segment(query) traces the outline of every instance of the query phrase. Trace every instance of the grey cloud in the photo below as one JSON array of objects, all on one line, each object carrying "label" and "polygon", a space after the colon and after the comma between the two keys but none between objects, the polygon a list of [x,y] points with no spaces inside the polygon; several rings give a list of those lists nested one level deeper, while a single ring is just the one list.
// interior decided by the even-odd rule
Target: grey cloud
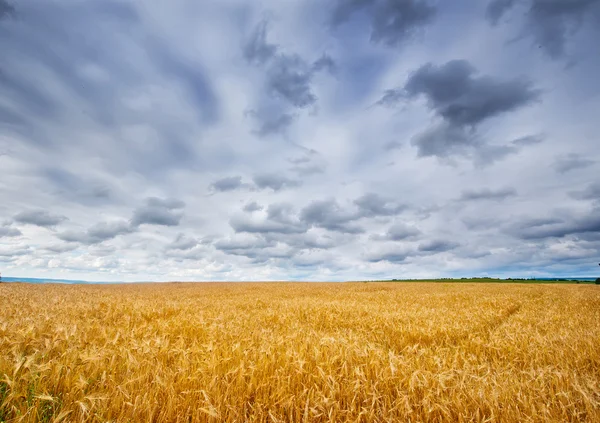
[{"label": "grey cloud", "polygon": [[507,198],[516,196],[518,194],[514,188],[504,188],[493,190],[488,188],[484,188],[479,190],[473,190],[463,191],[460,197],[460,201],[468,201],[491,200],[503,200]]},{"label": "grey cloud", "polygon": [[146,199],[146,204],[150,207],[165,208],[170,210],[175,209],[180,209],[185,207],[185,202],[176,199],[170,198],[165,199],[154,197],[150,197]]},{"label": "grey cloud", "polygon": [[116,238],[117,236],[131,233],[135,230],[128,221],[113,221],[111,222],[102,222],[93,226],[86,231],[75,231],[71,230],[62,232],[57,235],[59,239],[68,242],[74,242],[89,245],[97,244]]},{"label": "grey cloud", "polygon": [[428,129],[414,137],[411,141],[411,145],[418,147],[418,155],[422,157],[434,156],[443,157],[454,155],[466,155],[473,150],[479,148],[480,142],[473,132],[462,127],[457,127],[445,122]]},{"label": "grey cloud", "polygon": [[383,197],[374,193],[367,193],[355,200],[354,203],[358,208],[362,217],[394,216],[397,215],[407,208],[407,206],[403,204],[399,204],[391,199]]},{"label": "grey cloud", "polygon": [[77,244],[73,244],[67,243],[69,244],[57,244],[51,245],[44,247],[44,251],[45,250],[52,253],[64,253],[76,250],[79,246]]},{"label": "grey cloud", "polygon": [[283,189],[297,187],[301,185],[300,181],[291,179],[286,177],[279,174],[271,173],[265,173],[261,174],[254,175],[253,181],[258,189],[271,189],[274,191],[278,191]]},{"label": "grey cloud", "polygon": [[494,25],[496,25],[501,17],[515,4],[516,0],[492,0],[488,5],[486,12],[486,16],[489,21]]},{"label": "grey cloud", "polygon": [[485,230],[495,229],[495,228],[499,227],[502,221],[496,217],[490,218],[491,217],[473,216],[468,216],[461,219],[462,223],[466,226],[466,228],[472,231]]},{"label": "grey cloud", "polygon": [[544,141],[545,136],[542,134],[537,134],[535,135],[530,135],[519,138],[512,141],[512,144],[518,147],[522,147],[526,146],[535,145],[540,143]]},{"label": "grey cloud", "polygon": [[483,143],[474,151],[473,157],[476,165],[480,167],[484,166],[489,165],[506,157],[510,155],[515,154],[519,152],[519,147],[512,145],[491,145]]},{"label": "grey cloud", "polygon": [[478,125],[489,119],[521,108],[532,103],[540,98],[541,92],[533,87],[531,82],[525,79],[497,80],[489,76],[479,76],[473,66],[465,60],[454,60],[439,66],[429,63],[422,66],[411,74],[403,88],[388,90],[377,104],[391,107],[403,101],[423,96],[427,99],[429,108],[443,121],[413,138],[412,142],[418,149],[419,156],[435,156],[444,157],[455,154],[470,155],[481,164],[486,164],[517,151],[515,146],[488,146],[477,135],[476,130]]},{"label": "grey cloud", "polygon": [[288,221],[287,222],[268,220],[257,220],[242,216],[234,216],[230,221],[230,225],[236,232],[240,233],[244,232],[249,233],[281,233],[285,234],[302,233],[306,232],[307,228],[303,223]]},{"label": "grey cloud", "polygon": [[599,10],[600,1],[596,0],[531,0],[518,2],[514,0],[493,0],[488,6],[486,15],[489,21],[494,25],[498,23],[499,19],[518,3],[524,4],[527,10],[526,17],[526,24],[523,29],[524,33],[532,38],[537,46],[543,49],[548,56],[555,59],[564,56],[567,39],[579,30],[592,10]]},{"label": "grey cloud", "polygon": [[323,228],[329,230],[343,233],[356,234],[363,233],[365,229],[351,223],[359,217],[355,212],[349,212],[343,208],[334,200],[329,200],[315,201],[304,208],[301,212],[301,220],[312,226]]},{"label": "grey cloud", "polygon": [[580,200],[593,200],[600,201],[600,183],[595,182],[591,184],[583,190],[577,191],[572,191],[570,194],[571,197]]},{"label": "grey cloud", "polygon": [[536,219],[528,219],[512,225],[509,232],[521,239],[534,240],[548,238],[561,238],[572,235],[597,234],[600,230],[600,209],[596,208],[587,214],[582,216],[574,216],[567,219],[548,219],[544,220]]},{"label": "grey cloud", "polygon": [[252,213],[258,211],[263,210],[263,207],[259,204],[256,202],[254,201],[247,204],[243,207],[243,211],[247,212],[248,213]]},{"label": "grey cloud", "polygon": [[327,166],[325,161],[317,151],[310,149],[305,151],[302,155],[298,157],[289,159],[288,160],[292,165],[289,170],[296,173],[300,176],[307,176],[315,174],[324,173]]},{"label": "grey cloud", "polygon": [[212,183],[210,187],[213,191],[222,192],[232,191],[241,188],[243,185],[241,176],[231,176],[229,177],[225,177],[217,180]]},{"label": "grey cloud", "polygon": [[596,163],[595,161],[585,158],[577,154],[569,154],[569,155],[562,157],[557,158],[553,165],[557,172],[563,174],[569,172],[573,170],[586,168]]},{"label": "grey cloud", "polygon": [[420,0],[338,0],[331,17],[331,22],[334,27],[342,24],[349,20],[352,15],[360,11],[364,11],[370,19],[371,31],[370,40],[376,43],[380,42],[391,47],[396,47],[414,35],[416,31],[431,23],[436,13],[436,9],[427,2]]},{"label": "grey cloud", "polygon": [[449,123],[457,126],[476,125],[487,119],[507,112],[516,110],[535,101],[540,95],[540,91],[533,88],[532,83],[524,79],[516,79],[504,81],[487,76],[478,76],[474,67],[467,60],[454,60],[438,67],[430,63],[422,66],[410,76],[404,87],[404,93],[409,98],[414,98],[422,95],[427,99],[430,107],[433,111]]},{"label": "grey cloud", "polygon": [[23,256],[31,253],[33,251],[28,247],[26,248],[16,248],[0,249],[0,258],[9,258]]},{"label": "grey cloud", "polygon": [[387,143],[383,146],[384,151],[391,151],[401,149],[403,144],[401,142],[397,141],[391,141]]},{"label": "grey cloud", "polygon": [[[331,70],[335,65],[334,59],[324,54],[311,66],[299,55],[280,52],[280,47],[267,42],[267,25],[265,21],[258,25],[253,34],[243,48],[243,53],[246,60],[252,63],[264,66],[266,70],[266,85],[271,94],[296,108],[304,108],[314,105],[318,99],[312,91],[311,83],[315,73],[325,70]],[[277,119],[270,118],[265,120],[257,134],[268,135],[284,129],[291,124],[292,116],[284,113]]]},{"label": "grey cloud", "polygon": [[410,258],[411,253],[406,251],[390,251],[386,252],[380,252],[372,253],[367,256],[367,261],[375,263],[384,261],[392,263],[401,263],[405,261],[409,256]]},{"label": "grey cloud", "polygon": [[145,205],[138,208],[134,212],[131,222],[133,226],[139,226],[143,224],[167,226],[178,226],[183,214],[177,210],[184,207],[185,203],[179,200],[171,199],[162,199],[153,197],[147,199]]},{"label": "grey cloud", "polygon": [[256,64],[263,64],[270,60],[274,56],[277,51],[277,46],[273,44],[269,44],[267,41],[267,29],[268,23],[265,21],[259,23],[243,47],[243,55],[248,62]]},{"label": "grey cloud", "polygon": [[323,70],[327,70],[330,74],[335,74],[337,70],[337,66],[335,62],[332,57],[324,53],[320,58],[313,63],[312,68],[314,72],[318,72]]},{"label": "grey cloud", "polygon": [[216,249],[229,253],[233,251],[243,251],[252,250],[270,247],[274,246],[276,242],[268,241],[261,237],[246,237],[242,238],[224,239],[218,241],[213,244]]},{"label": "grey cloud", "polygon": [[22,235],[21,231],[16,228],[11,227],[7,225],[2,225],[4,226],[0,226],[0,238],[7,237],[17,237],[21,235]]},{"label": "grey cloud", "polygon": [[289,259],[295,255],[295,250],[283,245],[279,245],[273,241],[264,239],[263,237],[256,237],[254,236],[241,238],[237,237],[217,241],[214,245],[216,249],[230,255],[241,256],[252,260],[253,263],[264,263],[273,259]]},{"label": "grey cloud", "polygon": [[280,55],[268,71],[268,88],[278,96],[297,108],[304,108],[313,105],[318,100],[312,91],[310,85],[313,74],[312,70],[298,55]]},{"label": "grey cloud", "polygon": [[15,14],[15,9],[13,5],[9,3],[5,0],[0,0],[0,19],[1,19],[8,16],[14,16]]},{"label": "grey cloud", "polygon": [[276,134],[280,134],[284,132],[288,128],[292,125],[295,119],[295,116],[287,113],[280,114],[282,115],[267,118],[262,120],[260,126],[256,132],[257,135],[264,137]]},{"label": "grey cloud", "polygon": [[399,241],[407,239],[413,238],[421,234],[421,231],[414,227],[404,224],[397,223],[391,226],[388,230],[384,238],[387,240],[395,241]]},{"label": "grey cloud", "polygon": [[52,227],[57,225],[68,219],[65,216],[52,214],[50,212],[43,210],[32,210],[28,211],[24,211],[14,216],[14,220],[20,223],[33,225],[43,227]]},{"label": "grey cloud", "polygon": [[198,245],[198,241],[191,237],[189,237],[182,233],[177,235],[174,241],[167,246],[168,249],[179,250],[188,250],[193,248]]},{"label": "grey cloud", "polygon": [[[157,66],[167,75],[184,88],[186,94],[193,103],[198,113],[199,121],[205,125],[214,123],[219,119],[220,103],[215,93],[211,82],[201,63],[197,62],[193,62],[187,58],[180,55],[176,54],[177,50],[171,46],[163,45],[159,42],[155,42],[150,50],[152,57],[155,61]],[[180,148],[185,149],[191,154],[192,150],[188,148],[186,143],[181,142]],[[171,138],[168,142],[172,143],[175,141]]]},{"label": "grey cloud", "polygon": [[420,252],[433,253],[437,253],[449,251],[455,249],[460,245],[458,243],[445,240],[434,240],[419,245],[418,249]]},{"label": "grey cloud", "polygon": [[267,213],[266,218],[259,219],[245,215],[235,215],[230,221],[231,227],[237,232],[268,234],[272,233],[279,234],[299,234],[304,233],[309,229],[304,222],[300,221],[295,213],[292,205],[288,203],[273,203],[267,209]]},{"label": "grey cloud", "polygon": [[89,178],[77,176],[71,172],[57,167],[47,167],[40,173],[45,182],[49,184],[56,190],[56,194],[70,201],[85,205],[98,205],[112,202],[116,199],[114,191],[105,181],[96,180]]},{"label": "grey cloud", "polygon": [[298,234],[278,234],[272,233],[264,235],[267,239],[282,243],[299,250],[323,250],[333,248],[337,245],[337,242],[341,242],[341,240],[337,240],[329,236],[320,236],[310,231],[309,232]]}]

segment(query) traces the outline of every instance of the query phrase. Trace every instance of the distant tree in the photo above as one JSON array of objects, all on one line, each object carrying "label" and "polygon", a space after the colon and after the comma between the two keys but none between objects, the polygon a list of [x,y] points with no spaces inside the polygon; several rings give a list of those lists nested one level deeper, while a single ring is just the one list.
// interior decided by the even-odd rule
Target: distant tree
[{"label": "distant tree", "polygon": [[600,278],[597,278],[595,281],[596,286],[597,285],[600,285]]}]

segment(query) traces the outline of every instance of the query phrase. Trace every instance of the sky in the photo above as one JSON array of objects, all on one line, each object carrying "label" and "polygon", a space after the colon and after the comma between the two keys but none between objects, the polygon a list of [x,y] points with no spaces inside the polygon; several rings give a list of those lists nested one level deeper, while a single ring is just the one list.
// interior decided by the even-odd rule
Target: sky
[{"label": "sky", "polygon": [[296,280],[323,281],[486,276],[502,277],[595,276],[600,270],[600,181],[599,175],[600,83],[600,0],[297,0],[236,0],[151,2],[139,0],[0,0],[0,271],[7,276],[117,281]]}]

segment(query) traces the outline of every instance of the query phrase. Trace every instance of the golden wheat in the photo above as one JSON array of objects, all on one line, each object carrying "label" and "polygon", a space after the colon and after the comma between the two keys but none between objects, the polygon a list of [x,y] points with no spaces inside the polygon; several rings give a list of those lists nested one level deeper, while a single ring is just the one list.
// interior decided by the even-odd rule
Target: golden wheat
[{"label": "golden wheat", "polygon": [[267,284],[161,284],[94,286],[0,284],[0,422],[66,422],[178,422],[201,421],[271,422],[450,421],[533,422],[600,421],[600,288],[587,285],[456,284],[423,283]]}]

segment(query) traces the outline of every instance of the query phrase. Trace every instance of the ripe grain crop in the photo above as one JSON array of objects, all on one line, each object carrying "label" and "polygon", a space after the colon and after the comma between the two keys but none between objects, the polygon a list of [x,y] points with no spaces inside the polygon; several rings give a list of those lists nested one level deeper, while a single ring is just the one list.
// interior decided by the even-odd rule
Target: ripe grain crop
[{"label": "ripe grain crop", "polygon": [[255,284],[187,284],[174,283],[100,286],[0,284],[0,422],[205,422],[565,422],[600,421],[600,288],[588,285],[449,284],[435,283]]}]

